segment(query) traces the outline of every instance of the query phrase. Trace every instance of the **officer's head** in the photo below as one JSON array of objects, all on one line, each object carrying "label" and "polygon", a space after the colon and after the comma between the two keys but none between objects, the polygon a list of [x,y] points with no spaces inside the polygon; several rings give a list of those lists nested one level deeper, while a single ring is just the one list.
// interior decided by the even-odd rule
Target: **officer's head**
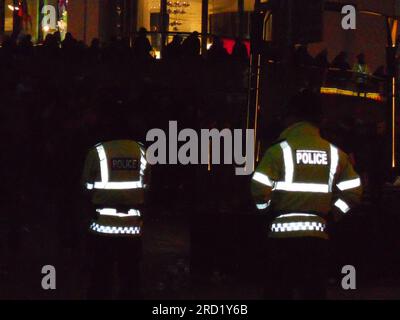
[{"label": "officer's head", "polygon": [[143,122],[136,109],[130,102],[113,96],[113,99],[105,100],[100,106],[98,110],[98,116],[99,120],[98,122],[99,138],[101,141],[120,140],[125,139],[140,140],[144,133],[145,128],[143,126]]},{"label": "officer's head", "polygon": [[286,108],[285,117],[285,124],[288,125],[292,124],[296,122],[305,121],[310,122],[318,127],[322,119],[322,104],[320,94],[318,94],[309,89],[303,89],[290,98],[289,102]]},{"label": "officer's head", "polygon": [[359,53],[361,54],[357,55],[357,60],[359,64],[364,65],[366,60],[365,55],[364,53]]}]

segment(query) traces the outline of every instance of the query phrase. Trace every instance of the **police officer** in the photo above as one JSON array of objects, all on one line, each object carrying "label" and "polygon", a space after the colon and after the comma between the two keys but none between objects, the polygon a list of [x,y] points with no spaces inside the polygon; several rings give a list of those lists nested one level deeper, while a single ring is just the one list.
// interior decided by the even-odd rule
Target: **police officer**
[{"label": "police officer", "polygon": [[88,298],[95,299],[111,298],[113,290],[113,280],[118,278],[120,291],[119,299],[140,299],[140,263],[142,247],[141,240],[143,224],[142,220],[145,191],[149,182],[149,167],[146,160],[145,149],[142,144],[130,138],[132,128],[129,122],[129,116],[122,106],[109,106],[109,113],[102,113],[99,137],[102,136],[102,140],[89,150],[85,163],[82,181],[86,190],[89,192],[93,206],[94,217],[89,226],[89,253],[92,259],[91,268],[91,278]]},{"label": "police officer", "polygon": [[367,87],[368,80],[370,76],[370,71],[368,66],[366,62],[365,54],[362,53],[357,56],[357,63],[353,66],[353,71],[355,74],[356,81],[357,87],[360,92],[362,92],[366,91]]},{"label": "police officer", "polygon": [[265,299],[290,299],[294,298],[311,299],[322,299],[326,297],[326,257],[328,233],[327,224],[331,213],[337,219],[350,214],[352,207],[360,201],[362,190],[360,178],[353,168],[347,155],[337,147],[321,137],[317,126],[322,114],[322,108],[319,96],[308,90],[303,90],[294,96],[289,103],[285,120],[286,129],[281,134],[278,141],[266,151],[252,178],[252,193],[258,209],[267,212],[271,219],[268,229],[269,238],[268,243],[267,275],[265,281]]}]

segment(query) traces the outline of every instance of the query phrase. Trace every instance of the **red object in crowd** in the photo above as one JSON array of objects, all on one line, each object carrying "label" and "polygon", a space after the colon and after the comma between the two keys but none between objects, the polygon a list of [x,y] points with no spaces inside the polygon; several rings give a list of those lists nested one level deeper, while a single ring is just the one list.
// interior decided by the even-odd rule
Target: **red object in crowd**
[{"label": "red object in crowd", "polygon": [[[224,48],[226,49],[229,54],[232,54],[233,49],[235,42],[235,40],[230,38],[224,38],[220,39],[222,40]],[[250,41],[248,40],[244,40],[242,41],[245,45],[247,50],[248,55],[250,55]]]}]

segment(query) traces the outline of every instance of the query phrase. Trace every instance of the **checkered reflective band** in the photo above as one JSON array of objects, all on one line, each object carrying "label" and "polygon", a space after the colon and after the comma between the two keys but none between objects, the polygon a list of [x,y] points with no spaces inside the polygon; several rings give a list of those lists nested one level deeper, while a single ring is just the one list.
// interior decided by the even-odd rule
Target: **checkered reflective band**
[{"label": "checkered reflective band", "polygon": [[271,231],[274,232],[286,232],[305,231],[317,231],[324,232],[325,230],[325,224],[320,222],[312,222],[307,221],[303,222],[293,222],[273,223],[271,226]]},{"label": "checkered reflective band", "polygon": [[136,226],[124,227],[109,226],[101,225],[95,222],[94,222],[90,225],[90,229],[95,232],[107,234],[134,235],[139,235],[141,231],[141,228]]}]

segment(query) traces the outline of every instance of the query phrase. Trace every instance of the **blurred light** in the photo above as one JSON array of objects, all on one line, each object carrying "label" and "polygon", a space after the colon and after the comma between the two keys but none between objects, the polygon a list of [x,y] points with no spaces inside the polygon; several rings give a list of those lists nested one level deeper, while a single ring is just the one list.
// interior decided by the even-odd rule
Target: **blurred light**
[{"label": "blurred light", "polygon": [[349,90],[342,89],[336,88],[321,87],[321,93],[324,94],[340,95],[347,96],[351,96],[365,98],[377,101],[383,101],[383,100],[382,96],[378,93],[366,93]]},{"label": "blurred light", "polygon": [[44,27],[43,25],[43,31],[45,32],[49,32],[50,28],[49,25],[45,25]]},{"label": "blurred light", "polygon": [[394,76],[392,79],[392,168],[396,168],[396,79]]},{"label": "blurred light", "polygon": [[19,7],[15,6],[17,7],[11,6],[13,5],[8,5],[8,7],[11,11],[15,11],[13,10],[18,11],[19,9]]},{"label": "blurred light", "polygon": [[67,28],[67,23],[63,20],[59,20],[57,23],[58,26],[60,31],[65,32]]},{"label": "blurred light", "polygon": [[[259,100],[260,90],[260,80],[261,60],[261,56],[259,53],[257,61],[257,66],[256,95],[256,104],[254,124],[254,149],[257,153],[257,139],[258,119],[258,114],[260,110]],[[253,165],[253,169],[255,169],[256,165],[256,164],[257,154],[254,158]]]}]

